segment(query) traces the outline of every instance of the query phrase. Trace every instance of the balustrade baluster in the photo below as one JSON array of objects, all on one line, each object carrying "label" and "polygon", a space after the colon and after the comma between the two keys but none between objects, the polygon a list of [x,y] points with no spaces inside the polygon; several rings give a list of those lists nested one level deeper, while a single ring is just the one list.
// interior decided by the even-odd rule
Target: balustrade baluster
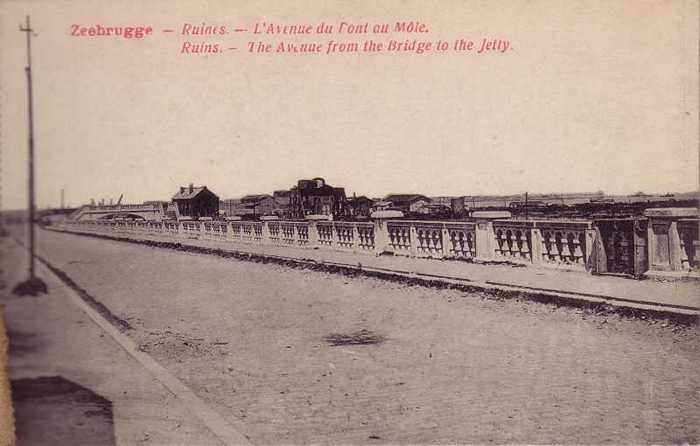
[{"label": "balustrade baluster", "polygon": [[522,231],[521,233],[520,231],[520,243],[521,249],[520,249],[522,257],[527,259],[531,259],[531,254],[530,249],[529,242],[526,231]]},{"label": "balustrade baluster", "polygon": [[519,258],[521,253],[520,252],[518,231],[513,230],[509,231],[508,230],[509,236],[507,239],[507,244],[508,242],[511,257]]},{"label": "balustrade baluster", "polygon": [[552,261],[557,262],[560,260],[559,253],[556,236],[555,237],[554,233],[550,233],[549,241],[549,245],[550,257]]},{"label": "balustrade baluster", "polygon": [[557,233],[557,238],[559,241],[561,248],[560,254],[561,258],[561,261],[566,262],[571,258],[572,254],[569,248],[569,241],[565,235],[561,233]]}]

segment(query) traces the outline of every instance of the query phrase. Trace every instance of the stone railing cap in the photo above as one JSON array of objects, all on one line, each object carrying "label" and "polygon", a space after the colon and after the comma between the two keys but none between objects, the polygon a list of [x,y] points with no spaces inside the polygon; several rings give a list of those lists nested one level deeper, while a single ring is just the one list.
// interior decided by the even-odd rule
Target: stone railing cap
[{"label": "stone railing cap", "polygon": [[376,211],[372,213],[371,214],[371,218],[374,219],[379,219],[400,218],[404,216],[404,215],[402,211],[394,210],[384,210],[380,211]]},{"label": "stone railing cap", "polygon": [[644,215],[647,217],[660,217],[664,218],[683,217],[695,217],[700,216],[700,209],[696,208],[652,208],[644,211]]},{"label": "stone railing cap", "polygon": [[510,218],[512,214],[508,211],[474,211],[471,213],[471,217],[475,218],[494,219]]},{"label": "stone railing cap", "polygon": [[330,215],[318,214],[311,214],[304,216],[305,221],[306,220],[317,221],[331,221],[332,219]]}]

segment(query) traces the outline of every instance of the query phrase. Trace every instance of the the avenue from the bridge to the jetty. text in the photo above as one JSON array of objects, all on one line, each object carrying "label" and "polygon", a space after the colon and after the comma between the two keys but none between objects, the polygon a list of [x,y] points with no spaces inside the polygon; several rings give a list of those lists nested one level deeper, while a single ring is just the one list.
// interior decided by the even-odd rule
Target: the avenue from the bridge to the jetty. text
[{"label": "the avenue from the bridge to the jetty. text", "polygon": [[419,20],[399,20],[392,23],[363,21],[357,22],[346,21],[309,23],[285,23],[261,20],[248,25],[202,22],[184,22],[175,27],[158,29],[152,25],[117,26],[100,24],[91,25],[71,24],[68,34],[73,37],[102,38],[120,38],[135,40],[171,35],[173,40],[178,39],[174,45],[173,51],[183,55],[201,55],[242,53],[253,54],[318,54],[401,53],[422,54],[455,52],[469,54],[501,54],[514,49],[510,40],[491,36],[440,38],[430,38],[431,26]]}]

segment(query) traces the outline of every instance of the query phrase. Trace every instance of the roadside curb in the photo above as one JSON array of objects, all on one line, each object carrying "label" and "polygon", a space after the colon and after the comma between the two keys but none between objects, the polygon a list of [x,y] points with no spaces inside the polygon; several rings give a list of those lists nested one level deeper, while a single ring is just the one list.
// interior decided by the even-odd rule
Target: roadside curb
[{"label": "roadside curb", "polygon": [[[147,353],[141,350],[136,342],[129,337],[125,332],[132,328],[127,323],[120,319],[98,300],[91,296],[63,271],[57,268],[40,255],[34,254],[39,261],[38,268],[44,274],[51,275],[59,282],[63,284],[69,300],[87,315],[92,322],[99,327],[122,349],[182,403],[190,412],[194,416],[200,419],[209,430],[223,445],[251,445],[250,439],[244,434],[231,425],[228,420],[202,400],[198,395],[171,372],[160,364]],[[18,245],[25,248],[21,242],[13,238]],[[15,445],[13,440],[7,445]],[[0,434],[0,441],[4,440]]]},{"label": "roadside curb", "polygon": [[577,293],[500,283],[488,281],[484,282],[473,281],[467,278],[450,277],[416,272],[410,272],[381,268],[324,261],[318,261],[311,259],[249,252],[238,249],[209,248],[185,244],[178,242],[160,241],[137,238],[49,229],[53,231],[83,236],[197,253],[212,255],[257,263],[274,263],[290,267],[348,275],[362,275],[379,279],[413,285],[435,288],[448,288],[470,293],[481,293],[497,299],[521,299],[560,306],[572,307],[590,310],[594,312],[608,314],[612,313],[627,317],[643,319],[668,319],[675,323],[683,325],[697,325],[700,320],[699,308],[668,304],[656,304],[611,296]]}]

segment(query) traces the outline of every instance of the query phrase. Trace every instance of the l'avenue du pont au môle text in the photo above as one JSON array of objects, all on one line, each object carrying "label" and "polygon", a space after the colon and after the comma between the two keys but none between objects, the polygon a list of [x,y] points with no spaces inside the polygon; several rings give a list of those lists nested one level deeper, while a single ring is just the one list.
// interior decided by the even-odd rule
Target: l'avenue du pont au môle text
[{"label": "l'avenue du pont au m\u00f4le text", "polygon": [[[468,39],[458,38],[451,41],[420,38],[409,38],[410,34],[424,34],[429,32],[427,26],[419,22],[397,22],[392,30],[388,25],[379,24],[370,28],[367,23],[354,25],[341,22],[333,33],[333,26],[323,23],[316,26],[308,25],[283,25],[267,23],[255,23],[251,31],[244,26],[237,27],[217,24],[202,24],[183,23],[177,30],[165,28],[160,32],[177,34],[187,39],[179,43],[181,54],[213,54],[222,52],[226,45],[210,39],[223,37],[229,34],[248,33],[252,34],[254,40],[239,43],[241,47],[251,53],[322,53],[326,54],[344,52],[410,52],[421,53],[452,51],[477,53],[505,52],[513,48],[508,40],[493,38]],[[70,35],[74,37],[116,37],[139,40],[153,36],[156,30],[151,26],[114,26],[98,24],[87,26],[73,24],[70,28]],[[299,41],[293,37],[318,35],[324,35],[328,38],[317,41]],[[385,39],[379,37],[390,29],[397,34],[404,34],[400,37]],[[259,34],[280,38],[269,40]],[[329,34],[336,34],[336,39],[330,38]]]}]

